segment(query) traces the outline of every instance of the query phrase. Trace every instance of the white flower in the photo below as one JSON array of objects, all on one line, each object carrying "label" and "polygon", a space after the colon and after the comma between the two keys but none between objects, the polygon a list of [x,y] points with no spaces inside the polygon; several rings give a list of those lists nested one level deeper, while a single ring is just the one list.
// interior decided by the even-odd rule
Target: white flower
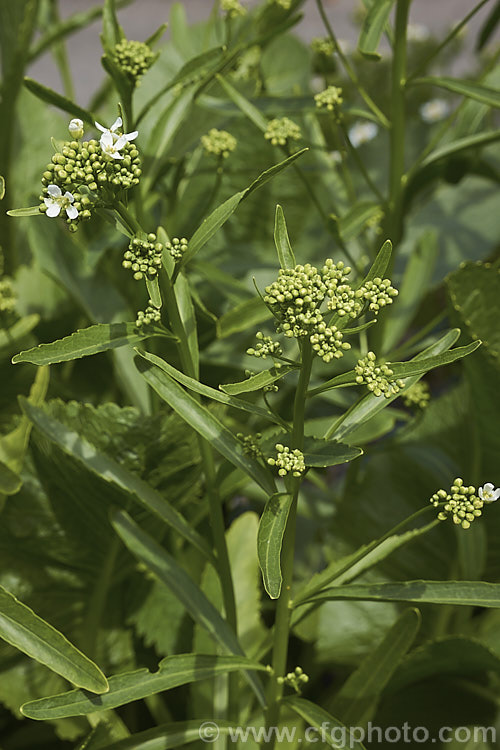
[{"label": "white flower", "polygon": [[488,503],[496,501],[500,498],[500,488],[495,489],[493,483],[487,483],[482,487],[480,487],[478,491],[479,497],[483,502]]},{"label": "white flower", "polygon": [[[138,131],[134,131],[128,134],[118,135],[115,131],[119,128],[121,128],[123,123],[121,117],[118,117],[110,128],[106,128],[101,125],[97,122],[95,122],[95,126],[105,135],[111,135],[114,142],[121,138],[125,138],[125,142],[134,140],[138,136]],[[102,146],[102,135],[101,137],[101,148]]]},{"label": "white flower", "polygon": [[83,137],[84,131],[84,124],[82,120],[78,118],[75,118],[70,121],[68,128],[70,135],[74,138],[78,140]]},{"label": "white flower", "polygon": [[448,115],[450,108],[448,102],[442,99],[437,98],[427,102],[421,106],[419,110],[422,120],[427,123],[432,123],[437,122],[443,119]]},{"label": "white flower", "polygon": [[113,134],[109,132],[105,132],[101,137],[100,144],[103,154],[114,159],[123,159],[124,157],[119,151],[128,143],[126,136],[123,135],[114,140]]},{"label": "white flower", "polygon": [[420,42],[424,42],[430,38],[430,32],[429,28],[425,25],[421,23],[409,23],[407,27],[407,38],[409,41]]},{"label": "white flower", "polygon": [[357,148],[359,146],[370,141],[375,138],[378,132],[378,126],[372,122],[357,122],[349,130],[348,135],[352,145]]},{"label": "white flower", "polygon": [[47,191],[50,197],[44,198],[44,202],[47,207],[46,215],[50,217],[56,217],[60,214],[61,210],[65,210],[69,219],[73,220],[77,218],[79,213],[77,209],[72,205],[74,201],[74,197],[71,192],[66,191],[63,195],[59,185],[51,184],[47,186]]},{"label": "white flower", "polygon": [[337,164],[342,162],[342,156],[340,152],[341,151],[335,150],[330,152],[330,157],[333,163]]}]

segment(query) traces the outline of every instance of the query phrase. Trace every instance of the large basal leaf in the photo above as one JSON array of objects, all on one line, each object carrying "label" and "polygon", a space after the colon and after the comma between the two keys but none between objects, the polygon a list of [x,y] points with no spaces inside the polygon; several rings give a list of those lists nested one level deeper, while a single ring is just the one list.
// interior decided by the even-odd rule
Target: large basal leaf
[{"label": "large basal leaf", "polygon": [[[115,513],[112,520],[115,530],[129,550],[173,592],[195,621],[208,632],[211,636],[223,649],[239,656],[245,656],[235,634],[214,606],[186,572],[160,545],[134,523],[128,514],[121,511]],[[246,673],[247,679],[261,704],[265,706],[265,698],[260,680],[250,673]]]},{"label": "large basal leaf", "polygon": [[282,582],[281,565],[280,561],[283,538],[292,501],[292,495],[284,493],[277,493],[268,500],[260,520],[257,541],[257,547],[258,557],[263,579],[264,586],[271,599],[277,599],[280,595]]},{"label": "large basal leaf", "polygon": [[341,722],[326,711],[315,704],[305,699],[293,696],[284,699],[284,704],[304,719],[311,727],[315,727],[318,731],[317,736],[313,739],[321,741],[337,750],[365,750],[364,745],[351,734],[348,728]]},{"label": "large basal leaf", "polygon": [[213,414],[189,394],[163,370],[140,357],[136,357],[135,361],[138,369],[148,383],[168,405],[198,433],[213,445],[215,449],[236,467],[241,469],[271,495],[275,492],[275,486],[270,472],[251,456],[244,453],[242,444]]},{"label": "large basal leaf", "polygon": [[411,85],[433,85],[463,96],[469,98],[473,99],[496,108],[500,107],[500,91],[479,84],[464,80],[446,77],[424,77],[415,79],[411,81]]},{"label": "large basal leaf", "polygon": [[374,0],[364,20],[358,43],[358,49],[367,59],[379,60],[381,56],[377,51],[381,37],[389,17],[394,0]]},{"label": "large basal leaf", "polygon": [[29,350],[17,354],[12,360],[14,364],[28,362],[38,365],[47,365],[81,358],[129,344],[135,344],[148,338],[153,335],[163,335],[163,331],[155,328],[151,332],[141,333],[133,323],[113,323],[109,324],[101,323],[85,329],[79,330],[67,337],[47,344],[41,344]]},{"label": "large basal leaf", "polygon": [[40,617],[0,585],[0,637],[16,648],[76,685],[94,693],[105,693],[108,689],[108,683],[98,666],[67,640],[65,636]]},{"label": "large basal leaf", "polygon": [[418,580],[396,583],[354,584],[329,588],[311,597],[306,601],[311,602],[354,599],[368,601],[393,601],[471,606],[494,607],[500,607],[500,584],[490,583],[479,581],[474,582],[464,581],[431,581]]},{"label": "large basal leaf", "polygon": [[242,670],[265,670],[264,666],[240,656],[223,655],[181,654],[166,657],[159,663],[157,671],[151,672],[147,669],[141,669],[112,676],[108,679],[109,690],[106,694],[97,698],[84,690],[73,690],[63,694],[49,697],[27,703],[21,707],[22,713],[30,719],[48,720],[81,715],[112,709],[179,686],[200,680],[212,678],[217,675]]},{"label": "large basal leaf", "polygon": [[380,694],[391,678],[405,654],[411,646],[420,627],[421,617],[418,609],[407,609],[398,619],[372,653],[368,655],[356,670],[351,674],[335,697],[331,710],[349,726],[362,726],[373,716]]},{"label": "large basal leaf", "polygon": [[295,257],[290,242],[285,219],[282,207],[277,203],[275,217],[274,240],[281,268],[286,269],[295,267],[296,263]]},{"label": "large basal leaf", "polygon": [[212,560],[212,554],[206,542],[191,526],[179,512],[165,501],[162,495],[134,474],[105,454],[96,449],[92,444],[62,423],[46,414],[43,409],[38,408],[23,399],[22,404],[23,411],[45,436],[60,447],[64,451],[75,458],[105,481],[110,482],[126,492],[131,494],[137,498],[139,502],[173,528],[184,538],[200,550],[205,557]]}]

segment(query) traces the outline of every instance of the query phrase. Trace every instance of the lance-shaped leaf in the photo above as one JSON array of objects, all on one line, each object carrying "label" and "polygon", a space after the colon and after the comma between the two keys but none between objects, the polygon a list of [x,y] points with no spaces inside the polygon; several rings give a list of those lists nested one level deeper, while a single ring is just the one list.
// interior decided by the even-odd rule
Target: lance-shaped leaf
[{"label": "lance-shaped leaf", "polygon": [[349,726],[363,726],[372,717],[381,693],[391,678],[403,658],[414,641],[421,623],[421,617],[418,609],[407,609],[398,619],[375,649],[363,661],[355,671],[351,674],[335,697],[332,707],[333,712],[338,716]]},{"label": "lance-shaped leaf", "polygon": [[[227,651],[240,656],[245,656],[236,635],[214,606],[186,572],[169,553],[164,550],[157,542],[135,524],[127,513],[120,511],[113,515],[112,523],[117,533],[133,555],[146,565],[176,596],[191,616],[201,627],[205,628],[214,640]],[[246,677],[261,704],[265,706],[265,698],[260,680],[250,672],[246,672]]]},{"label": "lance-shaped leaf", "polygon": [[465,346],[455,348],[447,352],[418,360],[406,362],[389,363],[390,368],[393,370],[394,378],[403,378],[424,374],[432,369],[452,363],[474,352],[483,343],[480,341],[475,341],[470,344]]},{"label": "lance-shaped leaf", "polygon": [[480,581],[434,581],[417,580],[395,583],[354,584],[329,588],[310,597],[307,601],[312,602],[339,600],[392,601],[490,607],[495,608],[500,607],[500,584]]},{"label": "lance-shaped leaf", "polygon": [[217,322],[217,334],[218,338],[225,338],[233,334],[250,329],[254,329],[258,325],[272,317],[272,313],[262,300],[260,296],[256,296],[239,304],[221,316]]},{"label": "lance-shaped leaf", "polygon": [[[419,164],[418,168],[421,169],[434,164],[438,161],[470,149],[485,146],[500,140],[500,128],[499,130],[486,132],[460,138],[440,146],[433,151]],[[408,183],[409,190],[412,182],[411,179]]]},{"label": "lance-shaped leaf", "polygon": [[39,205],[35,206],[22,208],[12,209],[6,212],[8,216],[15,217],[25,217],[39,215],[37,216],[41,216],[45,215],[40,211]]},{"label": "lance-shaped leaf", "polygon": [[155,364],[140,357],[135,357],[136,366],[147,382],[169,406],[196,431],[203,437],[212,444],[215,449],[236,467],[241,469],[254,480],[269,494],[275,493],[275,486],[270,472],[251,456],[245,453],[241,442],[205,407],[189,394],[172,378]]},{"label": "lance-shaped leaf", "polygon": [[256,107],[224,78],[218,74],[217,79],[228,95],[229,97],[244,114],[255,124],[257,128],[263,132],[267,130],[268,121]]},{"label": "lance-shaped leaf", "polygon": [[31,349],[18,354],[11,360],[14,364],[28,362],[38,365],[48,365],[81,358],[129,344],[134,344],[156,335],[169,335],[161,329],[155,328],[143,333],[132,323],[113,323],[109,324],[101,323],[77,331],[65,338],[46,344],[41,344]]},{"label": "lance-shaped leaf", "polygon": [[264,586],[271,599],[277,599],[281,591],[282,579],[280,558],[284,533],[292,501],[292,495],[284,493],[277,493],[269,498],[260,520],[257,541],[257,547],[258,557],[263,579]]},{"label": "lance-shaped leaf", "polygon": [[108,682],[99,667],[67,640],[65,636],[36,614],[0,585],[0,637],[16,648],[76,685],[94,693],[105,693],[108,689]]},{"label": "lance-shaped leaf", "polygon": [[[295,696],[284,698],[283,703],[304,719],[311,727],[315,727],[318,731],[316,739],[338,750],[365,750],[364,745],[353,736],[345,725],[326,711],[310,701]],[[341,730],[336,733],[335,729]]]},{"label": "lance-shaped leaf", "polygon": [[281,268],[286,269],[296,267],[296,262],[289,238],[285,219],[282,207],[278,203],[276,206],[275,219],[274,240]]},{"label": "lance-shaped leaf", "polygon": [[377,51],[381,37],[389,17],[394,0],[374,0],[364,20],[358,43],[358,50],[366,57],[373,60],[378,60],[382,57]]},{"label": "lance-shaped leaf", "polygon": [[361,448],[350,446],[340,443],[335,440],[327,440],[310,437],[306,437],[304,441],[303,451],[305,466],[310,467],[323,468],[349,462],[364,454]]},{"label": "lance-shaped leaf", "polygon": [[265,370],[242,381],[235,383],[220,385],[219,388],[224,392],[231,395],[238,395],[242,393],[253,392],[273,383],[280,379],[290,372],[296,369],[294,366],[284,365],[278,365],[268,370]]},{"label": "lance-shaped leaf", "polygon": [[109,710],[182,685],[240,670],[265,670],[264,666],[240,656],[224,655],[181,654],[166,657],[160,661],[157,671],[151,672],[145,668],[112,676],[108,679],[109,690],[105,695],[98,697],[91,695],[85,690],[73,690],[62,694],[28,702],[23,705],[21,710],[24,715],[32,719],[43,720],[53,720],[61,718],[84,715],[95,712]]},{"label": "lance-shaped leaf", "polygon": [[432,85],[475,100],[496,108],[500,108],[500,91],[483,85],[459,79],[444,77],[424,77],[415,79],[411,81],[411,85]]},{"label": "lance-shaped leaf", "polygon": [[44,410],[33,405],[24,399],[20,400],[24,412],[45,436],[57,445],[64,451],[82,463],[106,482],[110,482],[122,490],[135,496],[140,503],[159,517],[199,550],[207,559],[212,560],[212,554],[206,542],[176,509],[171,506],[155,489],[107,455],[99,451],[84,438],[61,422],[48,415]]},{"label": "lance-shaped leaf", "polygon": [[35,313],[22,318],[15,323],[9,328],[0,330],[0,349],[10,347],[19,339],[23,338],[26,335],[37,325],[41,317]]},{"label": "lance-shaped leaf", "polygon": [[392,242],[388,239],[383,244],[376,256],[375,260],[367,274],[361,283],[363,284],[378,277],[383,278],[391,260],[392,250]]},{"label": "lance-shaped leaf", "polygon": [[347,241],[356,237],[360,234],[370,219],[378,215],[380,211],[380,205],[374,202],[360,201],[350,210],[343,216],[338,219],[338,227],[344,241]]},{"label": "lance-shaped leaf", "polygon": [[[95,750],[168,750],[201,740],[200,735],[205,742],[212,743],[215,737],[219,738],[229,735],[234,735],[234,723],[217,717],[216,726],[213,719],[199,719],[163,724],[141,732],[135,732],[129,737],[106,745],[100,740],[95,745]],[[79,746],[78,750],[94,750],[94,745]],[[98,724],[97,729],[104,725]],[[94,733],[90,736],[94,738]]]},{"label": "lance-shaped leaf", "polygon": [[26,77],[24,80],[24,84],[27,89],[41,100],[58,108],[68,113],[74,118],[79,118],[89,125],[93,127],[95,119],[92,113],[80,107],[69,99],[47,87],[30,78]]}]

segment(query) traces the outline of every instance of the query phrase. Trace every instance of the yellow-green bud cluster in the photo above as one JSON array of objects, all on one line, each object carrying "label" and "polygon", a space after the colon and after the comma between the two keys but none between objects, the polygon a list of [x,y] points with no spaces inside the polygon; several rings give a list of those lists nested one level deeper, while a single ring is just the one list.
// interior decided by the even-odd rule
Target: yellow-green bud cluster
[{"label": "yellow-green bud cluster", "polygon": [[114,60],[119,68],[124,73],[134,86],[137,86],[142,75],[150,68],[157,58],[157,56],[146,43],[138,41],[124,39],[115,46],[113,53]]},{"label": "yellow-green bud cluster", "polygon": [[378,313],[380,309],[388,305],[392,304],[393,298],[398,295],[398,291],[392,287],[389,279],[382,279],[377,277],[372,280],[366,281],[361,288],[363,299],[369,303],[368,309],[373,312]]},{"label": "yellow-green bud cluster", "polygon": [[287,117],[276,118],[269,121],[264,136],[268,141],[269,139],[273,145],[285,146],[288,140],[297,140],[301,138],[301,129],[297,124]]},{"label": "yellow-green bud cluster", "polygon": [[221,0],[220,5],[221,10],[225,13],[231,18],[245,15],[247,11],[245,7],[240,4],[239,0]]},{"label": "yellow-green bud cluster", "polygon": [[157,275],[158,270],[162,263],[162,252],[164,248],[163,244],[157,241],[157,236],[153,233],[149,233],[146,240],[134,236],[129,245],[128,249],[124,254],[122,266],[127,269],[131,269],[133,273],[134,279],[139,280],[143,278],[153,279]]},{"label": "yellow-green bud cluster", "polygon": [[304,673],[301,667],[296,667],[294,671],[288,673],[283,677],[278,677],[277,680],[278,684],[285,685],[292,688],[298,693],[300,693],[302,686],[308,683],[309,679],[308,675]]},{"label": "yellow-green bud cluster", "polygon": [[246,436],[242,433],[237,433],[237,437],[243,444],[243,450],[245,454],[250,455],[258,459],[263,457],[263,453],[257,442],[262,438],[261,432],[254,435],[248,435]]},{"label": "yellow-green bud cluster", "polygon": [[3,276],[0,280],[0,313],[4,315],[14,312],[16,306],[17,298],[13,288],[12,279],[7,276]]},{"label": "yellow-green bud cluster", "polygon": [[161,318],[161,314],[159,310],[154,306],[152,300],[148,300],[148,305],[144,311],[139,311],[137,315],[136,323],[136,327],[139,328],[160,322]]},{"label": "yellow-green bud cluster", "polygon": [[355,367],[356,377],[356,382],[360,384],[366,384],[367,388],[376,396],[384,395],[387,399],[398,393],[400,389],[404,387],[404,382],[400,379],[393,379],[393,370],[386,364],[382,363],[377,365],[376,360],[376,355],[370,351],[364,358],[360,359]]},{"label": "yellow-green bud cluster", "polygon": [[271,336],[265,336],[260,330],[256,335],[257,342],[255,347],[247,348],[247,354],[264,359],[268,356],[274,356],[272,355],[282,356],[282,349],[279,343],[272,340]]},{"label": "yellow-green bud cluster", "polygon": [[320,109],[324,107],[331,112],[335,112],[337,119],[340,115],[340,107],[343,101],[342,94],[342,89],[333,85],[328,87],[323,91],[315,95],[316,106]]},{"label": "yellow-green bud cluster", "polygon": [[456,478],[449,492],[442,489],[438,490],[431,498],[430,501],[436,508],[444,502],[444,507],[438,514],[438,520],[445,520],[451,515],[453,521],[456,525],[460,525],[464,529],[468,529],[473,521],[478,517],[482,515],[483,500],[476,496],[476,488],[473,486],[465,486],[462,478]]},{"label": "yellow-green bud cluster", "polygon": [[430,392],[429,387],[424,381],[419,381],[411,386],[402,396],[405,406],[410,407],[416,406],[421,409],[427,408],[430,400]]},{"label": "yellow-green bud cluster", "polygon": [[201,136],[201,143],[207,154],[223,158],[227,158],[235,149],[237,145],[237,140],[229,132],[212,128],[206,135]]},{"label": "yellow-green bud cluster", "polygon": [[295,477],[299,477],[304,473],[306,468],[303,453],[297,449],[292,450],[288,447],[281,444],[276,444],[275,447],[277,453],[276,458],[269,458],[267,461],[270,466],[276,466],[278,470],[278,474],[283,477],[290,473]]},{"label": "yellow-green bud cluster", "polygon": [[342,357],[345,350],[351,349],[351,345],[347,342],[344,342],[342,332],[335,326],[328,326],[322,321],[316,328],[314,333],[310,336],[313,351],[326,363],[330,362],[334,358],[338,359]]},{"label": "yellow-green bud cluster", "polygon": [[186,238],[180,238],[174,237],[171,241],[167,242],[165,246],[169,252],[174,261],[179,262],[188,249],[188,242]]},{"label": "yellow-green bud cluster", "polygon": [[327,57],[332,56],[335,52],[335,46],[330,38],[313,38],[311,42],[311,48],[314,54],[321,55]]}]

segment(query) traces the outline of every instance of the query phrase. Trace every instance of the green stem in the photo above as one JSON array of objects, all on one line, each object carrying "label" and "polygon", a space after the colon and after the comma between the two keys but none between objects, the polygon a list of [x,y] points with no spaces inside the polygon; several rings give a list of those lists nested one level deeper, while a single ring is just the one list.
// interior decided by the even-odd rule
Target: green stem
[{"label": "green stem", "polygon": [[353,146],[344,123],[342,121],[339,126],[343,134],[348,151],[356,163],[368,186],[376,196],[381,203],[385,204],[385,199],[376,185],[370,176],[361,158],[357,149]]},{"label": "green stem", "polygon": [[113,572],[115,566],[117,555],[121,545],[119,537],[116,534],[111,542],[108,550],[88,607],[85,616],[83,626],[82,647],[84,651],[90,658],[97,659],[99,656],[96,651],[100,623],[106,604],[106,598],[112,582]]},{"label": "green stem", "polygon": [[[280,703],[283,693],[283,685],[278,682],[277,678],[285,674],[287,661],[291,611],[290,606],[293,575],[297,508],[298,496],[301,484],[301,477],[291,479],[290,486],[293,496],[287,523],[284,534],[281,557],[282,583],[281,593],[277,603],[274,631],[274,640],[272,661],[273,677],[270,683],[268,698],[268,710],[266,718],[267,727],[278,726],[280,711]],[[307,392],[312,368],[313,354],[310,342],[306,339],[302,343],[302,366],[295,395],[292,440],[292,448],[301,450],[303,446],[305,412]],[[274,735],[264,746],[270,750],[274,746],[275,738]]]},{"label": "green stem", "polygon": [[[344,54],[336,38],[323,6],[322,0],[316,0],[316,2],[319,12],[329,36],[334,46],[336,52],[344,67],[346,72],[362,98],[384,128],[389,128],[390,124],[388,120],[366,91],[360,82],[353,68]],[[399,0],[399,2],[406,2],[406,0]]]}]

